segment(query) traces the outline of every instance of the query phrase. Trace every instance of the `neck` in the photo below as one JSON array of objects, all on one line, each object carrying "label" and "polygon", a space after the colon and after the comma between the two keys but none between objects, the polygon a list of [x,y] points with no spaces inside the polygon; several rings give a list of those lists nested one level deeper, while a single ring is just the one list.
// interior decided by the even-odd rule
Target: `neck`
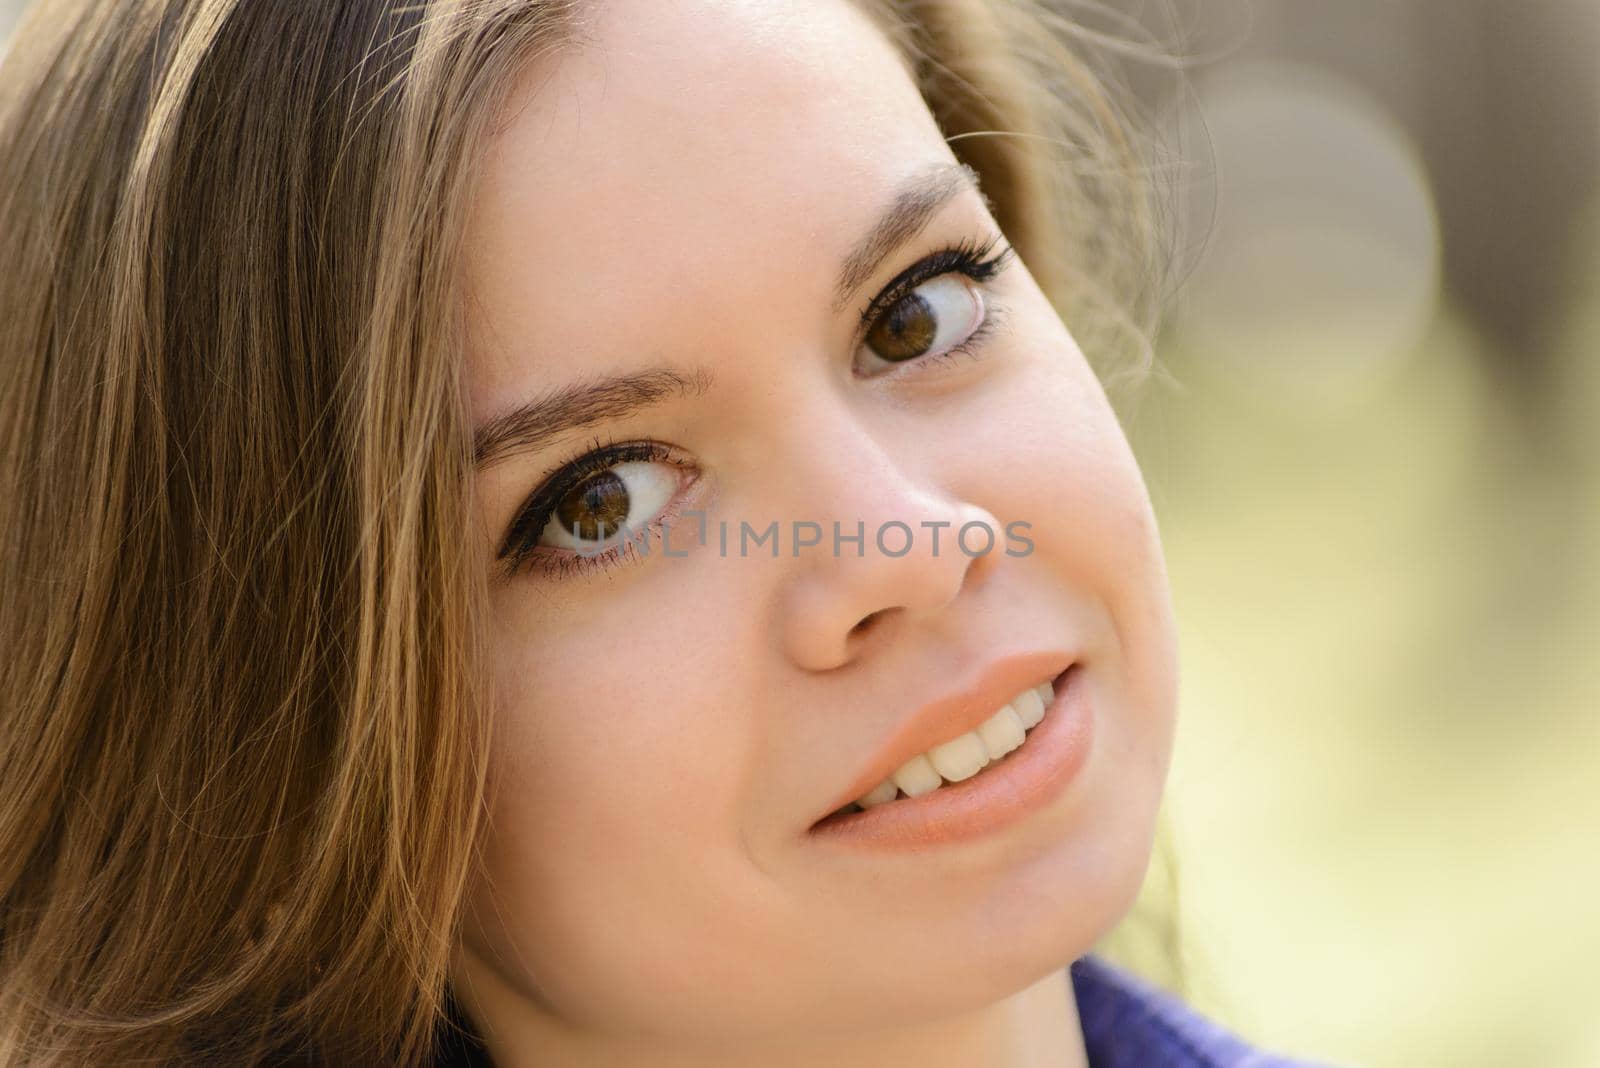
[{"label": "neck", "polygon": [[826,1063],[832,1068],[877,1068],[883,1064],[908,1063],[924,1068],[967,1068],[978,1063],[990,1068],[1089,1068],[1076,1003],[1067,968],[1059,968],[1029,987],[980,1010],[911,1027],[821,1043],[801,1035],[760,1051],[720,1049],[673,1050],[658,1043],[641,1045],[608,1036],[551,1027],[542,1014],[525,1003],[473,1004],[473,1017],[489,1026],[479,1026],[495,1068],[522,1068],[551,1063],[575,1066],[605,1065],[614,1068],[731,1068],[756,1063],[773,1068],[803,1068]]}]

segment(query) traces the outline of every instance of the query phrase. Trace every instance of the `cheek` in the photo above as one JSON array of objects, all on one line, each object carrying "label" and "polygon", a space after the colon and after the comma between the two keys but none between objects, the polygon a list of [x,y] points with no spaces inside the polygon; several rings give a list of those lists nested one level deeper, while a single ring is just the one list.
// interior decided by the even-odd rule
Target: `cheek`
[{"label": "cheek", "polygon": [[1018,368],[994,399],[973,406],[959,433],[970,484],[962,490],[985,504],[1002,524],[1021,519],[1031,524],[1023,533],[1034,545],[1029,557],[1014,561],[1069,595],[1078,634],[1103,636],[1103,641],[1082,651],[1087,661],[1101,663],[1102,684],[1115,691],[1115,704],[1129,710],[1120,725],[1123,766],[1158,788],[1165,780],[1175,716],[1178,661],[1170,588],[1157,522],[1140,469],[1113,410],[1088,363],[1063,324],[1041,297],[1019,309],[1003,358]]},{"label": "cheek", "polygon": [[988,453],[970,468],[971,488],[1002,522],[1025,518],[1034,547],[1029,557],[1010,561],[1042,586],[1063,592],[1073,630],[1088,643],[1079,652],[1092,673],[1097,706],[1103,710],[1083,802],[1066,837],[1077,845],[1055,859],[1060,865],[1040,885],[1074,887],[1079,905],[1109,925],[1131,908],[1143,879],[1172,756],[1178,700],[1178,648],[1168,578],[1156,519],[1139,466],[1102,388],[1069,334],[1052,312],[1027,331],[1012,334],[1013,357],[1024,369],[1008,387],[1004,405],[1012,414],[1003,429],[980,411],[966,435]]},{"label": "cheek", "polygon": [[1033,552],[1072,587],[1097,594],[1115,609],[1164,598],[1166,576],[1156,524],[1142,475],[1110,404],[1074,340],[1047,304],[1038,309],[1029,304],[1000,344],[1008,370],[1000,385],[968,407],[955,434],[948,425],[939,427],[942,439],[958,441],[969,484],[961,489],[987,505],[1003,524],[1020,519],[1029,525],[1022,533],[1036,545]]},{"label": "cheek", "polygon": [[[502,621],[496,656],[496,733],[491,756],[492,824],[483,862],[486,879],[472,897],[474,939],[512,985],[552,1004],[563,1018],[606,1024],[620,1016],[649,1020],[672,1001],[662,994],[690,964],[701,977],[746,969],[762,936],[760,915],[748,914],[757,894],[739,851],[738,816],[749,787],[755,718],[745,713],[751,684],[728,668],[740,659],[709,641],[684,642],[681,627],[637,622],[677,618],[694,607],[682,601],[691,582],[676,584],[672,617],[642,589],[605,601],[628,605],[629,620],[563,613],[543,610],[537,620]],[[716,946],[705,946],[705,932],[719,930],[726,936],[741,924],[753,928],[722,943],[739,948],[720,963]]]}]

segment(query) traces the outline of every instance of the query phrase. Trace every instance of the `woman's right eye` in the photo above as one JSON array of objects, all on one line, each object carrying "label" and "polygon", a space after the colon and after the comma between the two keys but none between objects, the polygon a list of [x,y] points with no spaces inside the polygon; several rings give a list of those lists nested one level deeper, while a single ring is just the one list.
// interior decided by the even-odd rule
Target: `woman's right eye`
[{"label": "woman's right eye", "polygon": [[626,534],[641,531],[673,497],[678,476],[655,471],[660,465],[652,462],[630,461],[611,466],[590,476],[567,492],[558,500],[536,543],[561,548],[593,552],[599,544],[620,531]]},{"label": "woman's right eye", "polygon": [[661,516],[684,485],[686,462],[677,460],[666,446],[650,441],[602,447],[566,465],[529,499],[506,535],[499,557],[507,560],[507,577],[514,577],[525,561],[558,574],[611,564],[633,549],[636,539],[647,540],[661,523]]}]

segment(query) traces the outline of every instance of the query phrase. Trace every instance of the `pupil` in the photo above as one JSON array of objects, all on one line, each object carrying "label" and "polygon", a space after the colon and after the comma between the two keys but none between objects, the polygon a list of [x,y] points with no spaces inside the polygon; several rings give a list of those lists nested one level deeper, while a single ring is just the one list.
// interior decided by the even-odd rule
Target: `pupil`
[{"label": "pupil", "polygon": [[937,318],[929,302],[920,294],[912,293],[898,301],[869,334],[869,344],[882,359],[903,360],[919,356],[927,351],[937,335]]},{"label": "pupil", "polygon": [[565,527],[577,538],[589,541],[599,541],[621,529],[629,511],[629,500],[625,482],[614,472],[605,470],[572,490],[557,504],[556,515]]}]

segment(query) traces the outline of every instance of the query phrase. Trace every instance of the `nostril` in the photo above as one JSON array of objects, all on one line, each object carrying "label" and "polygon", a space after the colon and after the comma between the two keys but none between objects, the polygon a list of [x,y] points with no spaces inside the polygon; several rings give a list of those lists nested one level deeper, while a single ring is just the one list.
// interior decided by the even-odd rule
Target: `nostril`
[{"label": "nostril", "polygon": [[850,632],[852,636],[862,633],[871,628],[888,610],[882,609],[873,612],[864,617],[855,624]]}]

